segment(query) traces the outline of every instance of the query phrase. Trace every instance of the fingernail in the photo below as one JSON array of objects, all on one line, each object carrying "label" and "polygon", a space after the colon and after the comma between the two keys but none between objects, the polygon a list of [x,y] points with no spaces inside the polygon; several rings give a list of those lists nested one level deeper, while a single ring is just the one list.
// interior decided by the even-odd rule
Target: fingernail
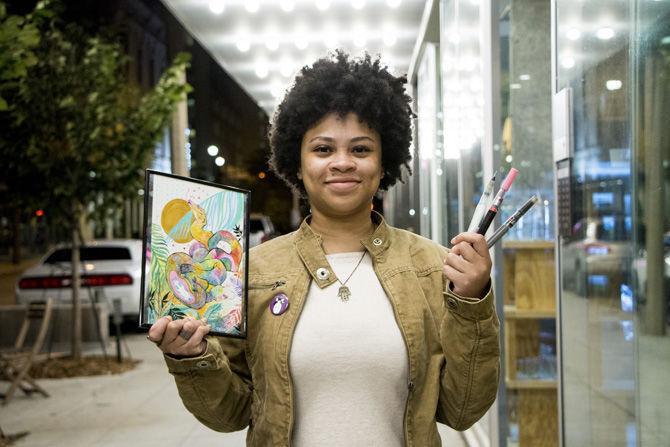
[{"label": "fingernail", "polygon": [[454,238],[453,239],[452,237],[451,242],[453,245],[456,239]]}]

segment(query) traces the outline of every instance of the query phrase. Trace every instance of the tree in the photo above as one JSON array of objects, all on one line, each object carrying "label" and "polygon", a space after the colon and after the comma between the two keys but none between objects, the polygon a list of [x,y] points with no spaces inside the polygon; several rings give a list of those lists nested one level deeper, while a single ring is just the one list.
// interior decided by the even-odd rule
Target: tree
[{"label": "tree", "polygon": [[11,218],[13,238],[12,260],[15,264],[20,262],[20,223],[26,211],[36,209],[39,196],[35,194],[39,189],[38,182],[33,181],[22,185],[24,179],[34,177],[31,164],[26,163],[25,152],[17,151],[17,147],[21,147],[21,140],[26,141],[25,134],[10,131],[12,104],[21,81],[27,75],[29,68],[38,63],[34,51],[40,41],[38,26],[50,17],[52,13],[47,2],[39,2],[33,12],[25,16],[8,15],[4,3],[0,1],[0,126],[3,130],[0,134],[0,157],[3,161],[4,167],[3,178],[0,182],[0,201],[3,213],[7,213]]},{"label": "tree", "polygon": [[35,51],[37,62],[29,68],[19,84],[16,100],[11,113],[14,123],[13,132],[27,136],[26,161],[43,184],[44,209],[52,224],[60,225],[72,235],[72,285],[73,321],[72,356],[78,359],[81,355],[80,265],[81,221],[87,218],[101,218],[118,209],[125,199],[136,196],[142,185],[143,169],[148,166],[156,143],[161,137],[175,106],[191,88],[179,79],[187,66],[188,55],[180,53],[152,90],[144,94],[130,85],[123,73],[127,59],[122,53],[118,44],[98,37],[87,37],[81,29],[72,24],[63,26],[53,19],[41,32],[42,39]]}]

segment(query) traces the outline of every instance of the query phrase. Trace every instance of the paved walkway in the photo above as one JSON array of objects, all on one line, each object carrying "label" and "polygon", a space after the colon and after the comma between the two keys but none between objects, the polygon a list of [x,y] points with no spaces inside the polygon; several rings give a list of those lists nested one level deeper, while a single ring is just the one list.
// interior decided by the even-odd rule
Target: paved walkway
[{"label": "paved walkway", "polygon": [[[19,392],[8,406],[0,406],[0,421],[3,431],[7,434],[29,431],[29,435],[14,445],[21,447],[63,446],[72,447],[182,447],[186,445],[240,447],[245,445],[246,432],[227,434],[215,432],[200,424],[181,404],[172,376],[168,373],[159,351],[140,334],[127,335],[128,346],[134,358],[142,359],[141,363],[132,371],[119,375],[66,379],[52,379],[39,381],[52,396],[46,399],[38,395],[27,397]],[[439,425],[444,445],[451,447],[465,446],[460,435],[444,426]],[[8,382],[0,382],[0,389],[5,389]]]}]

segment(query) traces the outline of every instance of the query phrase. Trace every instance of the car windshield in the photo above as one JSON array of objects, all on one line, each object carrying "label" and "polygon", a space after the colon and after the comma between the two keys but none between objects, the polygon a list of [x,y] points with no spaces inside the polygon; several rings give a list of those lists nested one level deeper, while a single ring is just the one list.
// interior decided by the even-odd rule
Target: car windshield
[{"label": "car windshield", "polygon": [[[132,259],[129,249],[124,247],[99,246],[95,247],[80,247],[80,257],[81,261],[123,260],[128,260]],[[55,251],[45,260],[45,264],[52,264],[66,262],[71,262],[71,250],[69,249],[59,249]]]}]

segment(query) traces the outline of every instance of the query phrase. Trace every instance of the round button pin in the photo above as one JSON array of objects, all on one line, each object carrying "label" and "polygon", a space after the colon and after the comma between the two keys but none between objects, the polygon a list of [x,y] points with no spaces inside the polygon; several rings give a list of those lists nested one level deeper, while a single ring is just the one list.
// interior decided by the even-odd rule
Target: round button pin
[{"label": "round button pin", "polygon": [[275,295],[271,301],[269,305],[270,310],[273,315],[277,316],[282,314],[288,309],[289,305],[289,300],[287,296],[283,293],[278,293],[280,294]]},{"label": "round button pin", "polygon": [[372,241],[375,246],[377,246],[381,245],[383,241],[379,238],[376,238]]},{"label": "round button pin", "polygon": [[317,268],[316,274],[318,278],[324,280],[328,278],[330,274],[327,268],[320,268],[318,270]]}]

